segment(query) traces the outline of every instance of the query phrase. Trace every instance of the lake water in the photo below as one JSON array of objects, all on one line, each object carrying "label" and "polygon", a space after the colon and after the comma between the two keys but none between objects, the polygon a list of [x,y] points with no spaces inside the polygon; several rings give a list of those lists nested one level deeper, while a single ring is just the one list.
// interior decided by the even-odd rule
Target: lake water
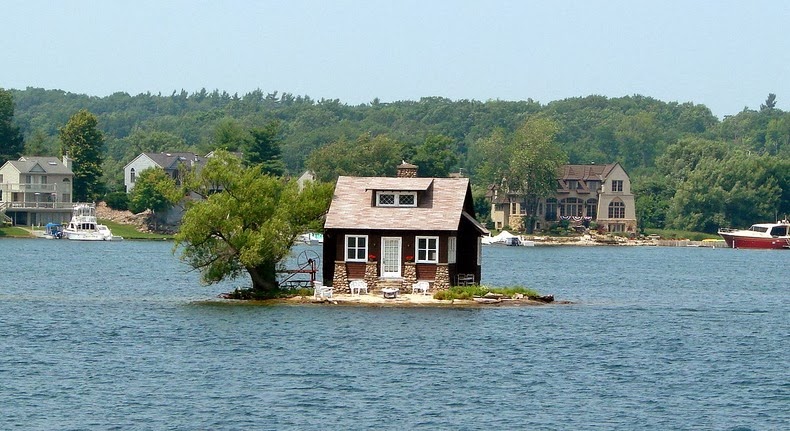
[{"label": "lake water", "polygon": [[205,287],[171,252],[172,243],[123,241],[103,243],[2,239],[0,251],[0,429],[36,430],[444,429],[463,430],[519,429],[790,430],[790,252],[692,248],[624,247],[484,247],[483,282],[492,285],[522,284],[576,304],[535,307],[466,309],[361,308],[322,306],[244,306],[202,302],[241,283]]}]

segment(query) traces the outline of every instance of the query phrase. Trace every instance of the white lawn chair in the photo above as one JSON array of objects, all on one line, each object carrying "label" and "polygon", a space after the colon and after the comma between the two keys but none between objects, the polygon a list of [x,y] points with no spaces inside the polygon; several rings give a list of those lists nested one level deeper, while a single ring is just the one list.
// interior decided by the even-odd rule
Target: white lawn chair
[{"label": "white lawn chair", "polygon": [[367,283],[363,280],[352,280],[349,285],[352,296],[356,291],[356,294],[361,295],[361,294],[363,290],[366,295],[368,292],[368,288]]},{"label": "white lawn chair", "polygon": [[333,295],[333,288],[328,286],[323,285],[321,281],[317,280],[313,281],[314,291],[314,298],[317,299],[331,298]]},{"label": "white lawn chair", "polygon": [[422,292],[424,296],[425,295],[428,295],[429,291],[430,285],[428,281],[417,281],[419,282],[413,284],[412,287],[412,294],[414,294],[418,292]]}]

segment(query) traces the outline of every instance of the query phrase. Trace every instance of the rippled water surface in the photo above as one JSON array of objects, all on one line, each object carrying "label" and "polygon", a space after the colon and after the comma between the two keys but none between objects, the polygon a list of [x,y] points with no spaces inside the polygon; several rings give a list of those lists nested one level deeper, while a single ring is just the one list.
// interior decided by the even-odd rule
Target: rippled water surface
[{"label": "rippled water surface", "polygon": [[109,243],[2,239],[0,247],[0,428],[33,430],[194,429],[669,429],[759,430],[790,429],[790,355],[789,252],[690,248],[622,247],[484,247],[483,282],[491,285],[524,284],[575,304],[538,307],[469,309],[360,308],[321,306],[239,306],[205,301],[241,282],[205,287],[171,252],[171,243],[130,241]]}]

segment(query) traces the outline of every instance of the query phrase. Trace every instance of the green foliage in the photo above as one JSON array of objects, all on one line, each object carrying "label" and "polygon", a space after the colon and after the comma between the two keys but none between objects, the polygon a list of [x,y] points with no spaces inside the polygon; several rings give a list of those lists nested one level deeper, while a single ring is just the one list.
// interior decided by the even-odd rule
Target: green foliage
[{"label": "green foliage", "polygon": [[470,300],[476,297],[481,297],[489,293],[500,294],[507,298],[511,298],[517,294],[521,294],[528,297],[535,297],[540,295],[535,290],[520,286],[516,286],[501,288],[494,288],[482,285],[474,285],[472,286],[454,286],[448,289],[436,291],[433,297],[438,300],[452,300],[456,299],[463,300]]},{"label": "green foliage", "polygon": [[120,236],[127,240],[169,240],[174,239],[172,235],[143,232],[138,231],[136,226],[118,223],[109,220],[99,219],[100,223],[105,225],[112,231],[113,235]]},{"label": "green foliage", "polygon": [[245,272],[250,276],[253,290],[261,291],[264,296],[273,296],[277,290],[276,267],[288,256],[296,238],[302,232],[321,229],[323,216],[328,208],[333,190],[332,184],[308,182],[302,190],[295,181],[263,174],[259,165],[243,166],[240,160],[220,150],[216,157],[210,158],[200,175],[199,183],[215,185],[219,191],[190,206],[183,219],[180,231],[176,237],[176,250],[180,246],[182,260],[201,272],[202,281],[213,284],[227,278],[234,278]]},{"label": "green foliage", "polygon": [[12,237],[21,238],[30,237],[33,235],[28,231],[21,228],[10,226],[4,226],[0,223],[0,237]]},{"label": "green foliage", "polygon": [[183,193],[177,186],[174,179],[169,176],[165,171],[159,168],[152,167],[144,170],[137,177],[134,187],[129,195],[128,207],[131,212],[138,213],[148,209],[155,213],[160,213],[165,211],[174,205],[183,197]]},{"label": "green foliage", "polygon": [[418,176],[423,177],[447,177],[449,173],[458,167],[458,155],[452,138],[440,135],[432,135],[427,137],[424,143],[417,147],[415,155],[407,160],[418,167]]},{"label": "green foliage", "polygon": [[365,176],[394,176],[397,166],[402,162],[402,145],[388,137],[383,135],[373,137],[368,134],[362,134],[355,141],[339,140],[313,152],[307,162],[307,167],[312,170],[321,181],[332,181],[342,175]]},{"label": "green foliage", "polygon": [[285,171],[285,165],[281,158],[281,152],[280,147],[282,139],[280,128],[280,123],[277,121],[273,121],[261,128],[252,129],[250,133],[251,137],[244,149],[243,155],[245,162],[249,165],[260,165],[264,173],[276,176],[282,176]]},{"label": "green foliage", "polygon": [[0,87],[0,167],[8,160],[17,160],[21,155],[24,148],[24,143],[22,134],[19,127],[13,121],[15,107],[12,94]]},{"label": "green foliage", "polygon": [[701,241],[705,239],[722,239],[719,235],[698,232],[668,229],[656,229],[650,228],[645,230],[645,235],[658,235],[663,239],[686,239],[694,241]]},{"label": "green foliage", "polygon": [[477,149],[483,154],[481,173],[495,184],[502,184],[503,192],[514,192],[527,197],[527,216],[525,223],[527,232],[532,232],[536,213],[536,200],[553,194],[556,190],[556,178],[559,167],[567,161],[567,157],[553,139],[558,131],[557,124],[544,118],[533,117],[527,119],[515,132],[512,136],[508,136],[501,130],[496,130],[489,138],[479,141]]},{"label": "green foliage", "polygon": [[98,123],[96,117],[88,111],[83,109],[72,116],[64,127],[60,128],[61,154],[67,154],[73,161],[74,180],[73,185],[73,197],[78,201],[96,200],[102,193],[102,183],[101,185],[103,155],[102,150],[104,142],[103,134],[98,128]]},{"label": "green foliage", "polygon": [[129,197],[127,193],[123,192],[112,192],[105,195],[104,200],[108,207],[114,210],[123,211],[128,210],[129,201]]},{"label": "green foliage", "polygon": [[[770,165],[763,176],[741,181],[737,188],[728,176],[703,161],[726,163],[738,172],[736,165],[750,166],[749,157],[767,155],[781,161],[790,160],[790,113],[778,109],[771,94],[760,109],[746,109],[719,122],[705,105],[661,101],[641,95],[611,98],[596,95],[553,101],[545,105],[532,101],[466,100],[426,97],[416,101],[346,105],[337,100],[315,100],[305,96],[256,90],[240,95],[220,91],[174,92],[170,94],[139,94],[135,96],[119,92],[106,97],[93,97],[57,90],[29,89],[8,91],[13,97],[13,123],[27,139],[26,154],[54,155],[59,128],[80,108],[95,112],[106,141],[103,182],[120,191],[122,180],[120,169],[141,151],[191,151],[201,154],[219,148],[238,150],[249,145],[251,127],[278,121],[281,159],[290,175],[299,175],[310,160],[322,180],[331,181],[339,175],[394,175],[394,167],[403,159],[419,165],[421,177],[462,168],[470,176],[473,185],[483,188],[501,182],[500,167],[510,164],[510,153],[504,151],[527,118],[544,118],[556,125],[553,141],[568,156],[569,163],[610,163],[619,161],[631,176],[636,193],[638,222],[650,226],[711,226],[720,222],[738,226],[748,218],[788,214],[787,175]],[[741,210],[735,200],[755,203],[746,185],[781,196],[776,203],[771,196],[753,212]],[[729,199],[722,209],[700,197],[711,190],[710,200]],[[448,157],[433,155],[431,146],[440,152],[449,149]],[[687,183],[692,179],[703,183],[696,187]],[[476,194],[476,206],[486,206]],[[771,175],[777,188],[767,184]]]}]

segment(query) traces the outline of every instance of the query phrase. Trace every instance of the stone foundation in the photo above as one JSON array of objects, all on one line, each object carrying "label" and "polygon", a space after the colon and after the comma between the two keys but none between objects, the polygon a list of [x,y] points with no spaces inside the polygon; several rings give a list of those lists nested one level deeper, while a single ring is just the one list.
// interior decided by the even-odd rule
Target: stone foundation
[{"label": "stone foundation", "polygon": [[435,279],[433,289],[437,290],[450,289],[450,284],[449,269],[448,264],[444,263],[437,264]]},{"label": "stone foundation", "polygon": [[364,279],[367,284],[369,291],[372,291],[376,289],[378,285],[378,266],[377,262],[366,262],[365,273]]},{"label": "stone foundation", "polygon": [[404,263],[402,278],[403,277],[401,288],[401,292],[411,292],[412,285],[417,282],[417,278],[416,267],[415,263],[411,262]]},{"label": "stone foundation", "polygon": [[333,279],[333,292],[342,293],[350,293],[349,281],[347,274],[346,265],[344,261],[335,261],[335,269]]}]

